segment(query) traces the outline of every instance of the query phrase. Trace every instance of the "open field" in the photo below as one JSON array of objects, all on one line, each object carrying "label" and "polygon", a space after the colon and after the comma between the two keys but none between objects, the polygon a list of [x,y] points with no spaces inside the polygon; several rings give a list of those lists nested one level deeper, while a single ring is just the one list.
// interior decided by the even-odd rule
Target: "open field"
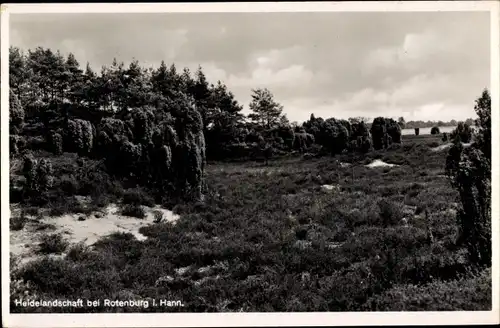
[{"label": "open field", "polygon": [[[125,202],[144,205],[147,213],[141,225],[129,225],[126,230],[101,239],[95,243],[71,244],[77,241],[61,233],[61,238],[41,236],[37,258],[21,265],[11,259],[11,312],[116,312],[120,309],[100,306],[89,308],[24,308],[14,306],[14,300],[32,295],[40,299],[148,299],[181,300],[184,306],[167,308],[159,306],[120,308],[126,312],[329,311],[378,311],[491,310],[491,278],[489,270],[477,272],[469,268],[464,250],[454,246],[457,233],[456,212],[458,207],[457,192],[451,186],[444,173],[447,151],[432,151],[442,143],[439,136],[404,136],[402,147],[355,156],[345,155],[305,160],[299,157],[270,160],[267,166],[262,162],[232,163],[208,163],[206,170],[207,190],[204,201],[189,205],[177,204],[172,210],[181,217],[155,223],[152,214],[155,204],[143,190],[140,197]],[[99,220],[127,220],[128,214],[113,217],[101,208],[124,201],[124,190],[100,177],[84,186],[78,181],[72,190],[54,195],[45,212],[41,209],[25,208],[25,216],[35,218],[12,229],[11,236],[21,232],[29,239],[27,228],[41,231],[67,213],[86,213],[88,225],[93,214],[102,211]],[[73,170],[76,158],[66,154],[52,159],[59,179]],[[366,167],[376,159],[395,166]],[[87,196],[86,207],[74,201],[76,196]],[[83,192],[95,185],[101,186],[100,194]],[[20,213],[19,204],[11,204],[12,213]],[[55,223],[45,234],[59,233]],[[10,222],[20,219],[14,214]],[[11,237],[11,252],[15,240]],[[137,239],[138,234],[147,237]]]}]

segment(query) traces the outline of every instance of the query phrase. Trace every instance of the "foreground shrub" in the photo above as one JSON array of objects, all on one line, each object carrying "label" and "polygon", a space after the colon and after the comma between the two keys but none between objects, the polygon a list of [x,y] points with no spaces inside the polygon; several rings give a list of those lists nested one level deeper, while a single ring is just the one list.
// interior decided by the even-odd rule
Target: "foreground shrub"
[{"label": "foreground shrub", "polygon": [[143,191],[144,190],[138,189],[131,189],[133,190],[128,190],[124,192],[123,199],[123,204],[139,205],[143,205],[151,207],[154,206],[154,199]]},{"label": "foreground shrub", "polygon": [[374,296],[368,300],[364,306],[365,309],[371,311],[476,311],[491,311],[491,305],[492,294],[491,283],[491,270],[488,269],[479,274],[447,282],[437,281],[422,286],[410,285],[397,285],[381,294]]},{"label": "foreground shrub", "polygon": [[86,260],[90,258],[90,248],[83,243],[78,243],[69,248],[69,249],[67,253],[66,258],[76,262],[80,262]]},{"label": "foreground shrub", "polygon": [[144,209],[141,205],[135,204],[126,204],[122,206],[121,213],[122,215],[127,216],[134,217],[142,219],[145,218],[146,214]]},{"label": "foreground shrub", "polygon": [[28,221],[26,217],[21,215],[22,216],[15,217],[11,217],[10,220],[10,229],[11,231],[15,231],[22,230],[24,227],[27,221]]},{"label": "foreground shrub", "polygon": [[401,219],[402,219],[403,215],[401,208],[393,203],[389,201],[385,200],[381,200],[378,204],[379,208],[379,213],[381,222],[384,226],[388,226],[392,225],[399,224]]},{"label": "foreground shrub", "polygon": [[[457,217],[460,232],[457,244],[466,246],[472,263],[487,266],[491,265],[492,246],[491,241],[491,162],[489,156],[483,149],[490,149],[491,145],[486,145],[482,143],[475,143],[465,149],[457,138],[454,145],[449,151],[446,163],[446,174],[450,179],[452,186],[458,190],[461,204]],[[476,111],[480,111],[483,118],[491,114],[491,103],[486,101],[480,107],[476,106]],[[487,126],[479,131],[479,140],[487,140],[483,136],[490,133]],[[459,134],[464,131],[457,128]]]},{"label": "foreground shrub", "polygon": [[154,219],[154,223],[161,223],[163,221],[164,217],[163,213],[161,211],[157,210],[155,210],[154,212],[153,210]]},{"label": "foreground shrub", "polygon": [[43,254],[49,254],[53,253],[58,254],[63,253],[67,248],[69,244],[60,234],[53,234],[51,235],[43,235],[41,241],[39,245],[39,252]]}]

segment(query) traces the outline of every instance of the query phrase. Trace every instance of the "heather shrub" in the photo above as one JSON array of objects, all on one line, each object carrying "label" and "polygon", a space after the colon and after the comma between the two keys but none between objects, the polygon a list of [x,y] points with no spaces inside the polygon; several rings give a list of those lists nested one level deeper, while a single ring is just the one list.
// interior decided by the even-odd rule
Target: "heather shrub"
[{"label": "heather shrub", "polygon": [[121,210],[121,214],[125,216],[135,217],[141,219],[145,218],[146,214],[144,209],[141,205],[137,204],[123,204]]},{"label": "heather shrub", "polygon": [[39,252],[45,254],[53,254],[51,253],[59,254],[65,251],[67,248],[69,244],[66,240],[63,239],[62,235],[58,234],[54,234],[50,235],[47,234],[43,235],[41,241],[39,245]]},{"label": "heather shrub", "polygon": [[90,250],[88,246],[87,246],[83,243],[77,243],[69,248],[66,257],[68,259],[76,262],[80,262],[86,260],[90,258]]},{"label": "heather shrub", "polygon": [[378,204],[379,208],[379,214],[381,222],[384,226],[388,226],[392,225],[399,224],[403,216],[402,212],[400,207],[389,201],[385,200],[381,200]]},{"label": "heather shrub", "polygon": [[380,294],[369,298],[363,307],[369,311],[455,311],[459,310],[466,311],[476,311],[480,310],[487,311],[491,310],[491,270],[486,270],[479,274],[469,277],[460,278],[449,281],[436,281],[422,285],[396,285]]},{"label": "heather shrub", "polygon": [[23,215],[19,216],[13,217],[10,218],[10,229],[11,231],[15,231],[22,230],[24,227],[28,219]]},{"label": "heather shrub", "polygon": [[77,181],[75,176],[64,176],[60,179],[59,184],[59,190],[61,190],[64,194],[68,196],[72,196],[78,194],[79,190],[79,186],[78,181]]},{"label": "heather shrub", "polygon": [[154,206],[154,199],[150,196],[144,191],[140,189],[136,188],[137,189],[133,189],[125,191],[123,195],[123,203],[126,204],[137,205]]},{"label": "heather shrub", "polygon": [[153,223],[161,223],[163,221],[164,217],[162,212],[158,210],[154,210],[156,211],[153,211],[154,219]]}]

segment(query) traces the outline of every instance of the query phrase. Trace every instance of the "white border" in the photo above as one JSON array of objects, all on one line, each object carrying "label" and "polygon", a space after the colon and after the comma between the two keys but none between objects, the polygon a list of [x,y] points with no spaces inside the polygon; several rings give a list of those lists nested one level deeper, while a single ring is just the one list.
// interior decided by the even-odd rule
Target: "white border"
[{"label": "white border", "polygon": [[24,4],[6,5],[10,13],[34,13],[39,14],[48,13],[149,13],[170,12],[174,13],[189,12],[264,12],[316,12],[320,11],[339,12],[368,12],[405,11],[489,11],[495,1],[453,1],[453,5],[446,1],[413,1],[409,3],[397,1],[339,2],[324,2],[269,2],[265,3],[239,2],[215,3],[165,3],[161,4],[141,3],[119,4],[86,3],[70,4]]},{"label": "white border", "polygon": [[78,13],[104,13],[217,12],[353,12],[462,11],[489,11],[491,15],[491,83],[493,144],[492,159],[492,236],[493,258],[492,272],[493,282],[493,310],[488,312],[391,312],[379,313],[371,312],[349,313],[256,313],[202,314],[61,314],[10,314],[9,293],[9,256],[2,256],[2,311],[3,325],[7,327],[69,327],[74,326],[97,327],[136,327],[141,326],[160,327],[165,326],[175,327],[275,326],[286,326],[387,325],[425,325],[498,324],[500,319],[499,306],[499,241],[498,237],[499,221],[499,161],[498,142],[500,142],[499,125],[500,56],[499,13],[500,1],[444,1],[380,2],[352,2],[254,3],[231,3],[119,4],[1,4],[1,117],[1,188],[2,192],[1,217],[2,249],[9,250],[9,228],[8,224],[9,210],[9,170],[8,101],[9,97],[8,82],[9,14]]}]

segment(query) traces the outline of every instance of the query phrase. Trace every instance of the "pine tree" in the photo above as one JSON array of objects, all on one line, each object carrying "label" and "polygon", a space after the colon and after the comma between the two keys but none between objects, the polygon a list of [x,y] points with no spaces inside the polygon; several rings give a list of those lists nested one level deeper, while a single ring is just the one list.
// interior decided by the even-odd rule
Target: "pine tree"
[{"label": "pine tree", "polygon": [[283,111],[283,106],[276,102],[271,92],[266,88],[262,89],[253,89],[252,100],[249,106],[253,113],[249,114],[248,116],[254,123],[258,124],[262,127],[269,129],[276,127],[278,124]]}]

